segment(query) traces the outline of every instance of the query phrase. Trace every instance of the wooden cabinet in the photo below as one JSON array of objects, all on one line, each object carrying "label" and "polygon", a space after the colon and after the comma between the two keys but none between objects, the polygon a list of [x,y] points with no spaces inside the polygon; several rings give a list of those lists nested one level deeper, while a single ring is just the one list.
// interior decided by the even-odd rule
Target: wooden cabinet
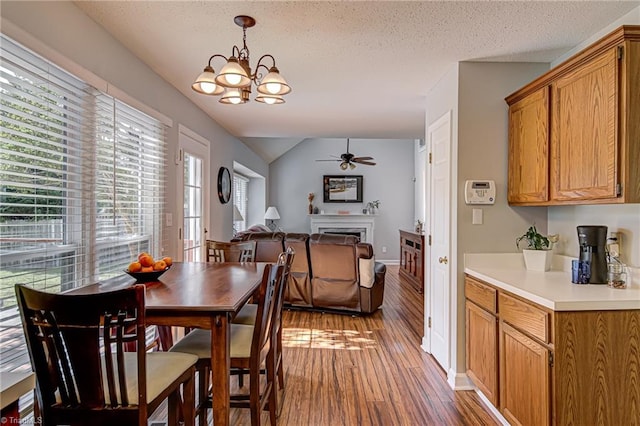
[{"label": "wooden cabinet", "polygon": [[549,128],[549,87],[545,86],[511,105],[509,109],[509,147],[508,160],[509,164],[508,177],[508,203],[548,202],[549,194],[548,186],[549,180],[548,172],[550,135]]},{"label": "wooden cabinet", "polygon": [[618,67],[618,48],[612,48],[582,66],[560,78],[552,84],[553,111],[552,152],[550,166],[551,200],[580,200],[615,199],[617,195],[617,139],[616,135],[617,121],[617,88],[616,79]]},{"label": "wooden cabinet", "polygon": [[509,147],[508,202],[514,205],[542,205],[620,203],[640,203],[640,172],[636,166],[640,158],[640,125],[637,118],[640,111],[640,26],[623,26],[506,98],[509,107]]},{"label": "wooden cabinet", "polygon": [[466,370],[469,377],[492,404],[498,407],[498,332],[496,310],[496,290],[468,277],[465,281],[465,292],[467,299],[465,303],[466,319]]},{"label": "wooden cabinet", "polygon": [[500,325],[500,411],[510,424],[517,425],[545,426],[550,424],[550,398],[551,388],[549,358],[550,350],[546,347],[503,321]]},{"label": "wooden cabinet", "polygon": [[465,276],[466,316],[466,354],[468,375],[478,388],[512,425],[607,425],[638,424],[638,402],[640,398],[640,318],[640,310],[582,311],[553,311],[470,276]]},{"label": "wooden cabinet", "polygon": [[421,293],[423,292],[424,288],[424,235],[402,230],[400,230],[400,264],[399,275],[403,278]]}]

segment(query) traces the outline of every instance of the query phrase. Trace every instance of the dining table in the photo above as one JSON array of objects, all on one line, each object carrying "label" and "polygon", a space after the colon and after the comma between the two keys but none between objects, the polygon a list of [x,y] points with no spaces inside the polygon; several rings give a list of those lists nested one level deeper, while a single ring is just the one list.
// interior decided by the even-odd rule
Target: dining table
[{"label": "dining table", "polygon": [[[211,340],[212,404],[213,424],[220,426],[229,425],[230,403],[230,336],[231,320],[256,291],[261,282],[266,263],[260,262],[226,263],[192,262],[176,263],[155,281],[146,282],[145,301],[146,324],[208,329],[211,331]],[[136,280],[128,275],[124,274],[98,283],[71,290],[67,294],[89,294],[114,290],[135,284]]]}]

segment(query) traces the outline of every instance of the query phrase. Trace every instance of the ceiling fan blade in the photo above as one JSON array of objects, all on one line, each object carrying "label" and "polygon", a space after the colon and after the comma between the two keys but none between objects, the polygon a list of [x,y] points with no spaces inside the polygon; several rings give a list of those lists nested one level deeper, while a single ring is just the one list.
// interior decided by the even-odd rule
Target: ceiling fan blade
[{"label": "ceiling fan blade", "polygon": [[314,161],[330,161],[334,162],[337,161],[339,162],[343,160],[340,159],[318,159]]},{"label": "ceiling fan blade", "polygon": [[363,160],[355,159],[352,161],[355,162],[359,164],[368,165],[376,165],[376,163],[374,162],[367,161]]},{"label": "ceiling fan blade", "polygon": [[368,156],[364,156],[366,157],[356,157],[352,159],[353,161],[366,160],[372,160],[375,158]]}]

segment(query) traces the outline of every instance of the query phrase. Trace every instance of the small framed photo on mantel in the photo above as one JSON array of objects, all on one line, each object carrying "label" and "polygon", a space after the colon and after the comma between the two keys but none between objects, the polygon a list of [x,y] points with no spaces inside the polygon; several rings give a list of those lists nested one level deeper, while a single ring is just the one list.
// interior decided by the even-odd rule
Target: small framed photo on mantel
[{"label": "small framed photo on mantel", "polygon": [[363,175],[323,175],[323,192],[324,196],[323,201],[326,203],[361,203],[363,199]]}]

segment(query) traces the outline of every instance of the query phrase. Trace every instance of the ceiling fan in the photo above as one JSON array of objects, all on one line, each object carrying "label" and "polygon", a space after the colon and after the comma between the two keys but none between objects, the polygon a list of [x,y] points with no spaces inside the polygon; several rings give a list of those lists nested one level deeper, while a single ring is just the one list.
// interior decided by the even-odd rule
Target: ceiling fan
[{"label": "ceiling fan", "polygon": [[373,160],[373,158],[369,156],[361,157],[357,157],[353,154],[349,152],[349,138],[347,138],[347,152],[340,155],[340,157],[335,157],[335,159],[317,160],[316,161],[340,161],[340,168],[343,170],[347,170],[347,168],[353,169],[356,167],[356,163],[366,165],[376,165],[376,163],[369,160]]}]

